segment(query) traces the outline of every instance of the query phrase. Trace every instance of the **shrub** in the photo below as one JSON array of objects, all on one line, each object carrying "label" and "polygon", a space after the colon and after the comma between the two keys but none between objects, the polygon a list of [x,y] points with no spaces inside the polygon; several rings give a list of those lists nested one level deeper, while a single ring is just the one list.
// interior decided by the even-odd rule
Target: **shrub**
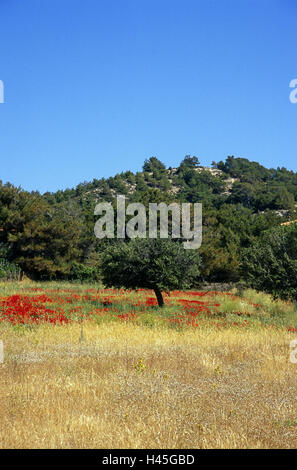
[{"label": "shrub", "polygon": [[93,266],[88,266],[84,264],[76,262],[73,262],[70,272],[69,276],[70,280],[77,280],[81,282],[92,281],[98,281],[99,277],[99,275],[98,268]]},{"label": "shrub", "polygon": [[243,254],[242,272],[243,276],[249,285],[259,291],[264,291],[283,299],[291,299],[297,301],[297,224],[293,224],[289,226],[279,227],[268,231]]},{"label": "shrub", "polygon": [[19,266],[7,260],[2,258],[2,260],[0,257],[0,280],[19,280],[21,275],[21,270]]}]

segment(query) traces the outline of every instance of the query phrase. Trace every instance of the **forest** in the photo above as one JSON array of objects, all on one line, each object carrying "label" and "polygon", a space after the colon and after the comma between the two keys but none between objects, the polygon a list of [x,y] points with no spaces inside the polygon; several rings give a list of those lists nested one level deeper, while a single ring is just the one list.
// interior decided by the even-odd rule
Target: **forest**
[{"label": "forest", "polygon": [[201,257],[200,282],[235,283],[248,278],[246,266],[249,261],[248,271],[257,277],[257,259],[252,267],[249,249],[254,251],[265,244],[274,231],[285,230],[296,233],[294,223],[284,228],[280,225],[297,219],[297,173],[284,168],[268,169],[256,162],[252,162],[244,158],[227,157],[225,161],[213,162],[211,167],[203,167],[196,156],[186,155],[177,168],[167,167],[155,156],[145,160],[141,171],[135,173],[127,171],[108,178],[95,178],[90,182],[83,182],[75,188],[43,193],[26,191],[9,183],[0,183],[0,278],[16,279],[24,275],[35,280],[65,280],[96,281],[100,279],[100,264],[101,256],[110,241],[97,239],[94,235],[94,207],[99,202],[108,201],[115,205],[116,195],[125,195],[128,202],[140,202],[147,206],[151,202],[186,202],[203,204],[203,240],[199,253]]}]

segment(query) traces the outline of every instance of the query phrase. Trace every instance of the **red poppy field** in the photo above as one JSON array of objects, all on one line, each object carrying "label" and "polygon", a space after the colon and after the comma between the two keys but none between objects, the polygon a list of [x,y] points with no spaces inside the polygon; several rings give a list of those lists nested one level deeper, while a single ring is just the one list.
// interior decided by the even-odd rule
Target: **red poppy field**
[{"label": "red poppy field", "polygon": [[160,310],[152,291],[129,291],[98,288],[94,286],[54,283],[2,283],[0,287],[0,338],[4,346],[4,360],[0,367],[0,422],[0,448],[255,448],[296,447],[297,408],[296,403],[296,364],[290,362],[290,341],[297,338],[296,307],[292,304],[273,300],[268,296],[252,291],[223,293],[211,291],[171,292],[164,295],[165,307]]},{"label": "red poppy field", "polygon": [[[83,323],[87,320],[91,322],[118,321],[122,320],[140,324],[156,324],[181,329],[188,327],[198,328],[206,325],[221,328],[233,326],[245,328],[253,325],[256,320],[258,326],[274,328],[279,327],[287,328],[288,331],[297,332],[297,328],[290,324],[290,318],[277,317],[271,313],[265,304],[257,303],[229,292],[204,291],[175,291],[165,294],[165,305],[163,309],[159,308],[153,291],[141,289],[134,291],[106,289],[84,288],[80,287],[63,288],[41,287],[21,287],[13,294],[0,296],[0,321],[16,325],[33,326],[42,323],[50,323],[56,325],[61,325],[71,323]],[[287,309],[289,304],[284,304],[283,309]]]}]

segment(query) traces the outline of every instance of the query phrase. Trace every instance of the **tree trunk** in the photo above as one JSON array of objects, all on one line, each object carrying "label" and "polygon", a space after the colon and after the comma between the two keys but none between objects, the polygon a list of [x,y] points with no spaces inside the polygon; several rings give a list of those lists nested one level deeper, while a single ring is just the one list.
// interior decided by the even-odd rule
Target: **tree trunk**
[{"label": "tree trunk", "polygon": [[163,307],[164,306],[164,302],[161,290],[157,287],[154,287],[154,291],[158,302],[159,307]]}]

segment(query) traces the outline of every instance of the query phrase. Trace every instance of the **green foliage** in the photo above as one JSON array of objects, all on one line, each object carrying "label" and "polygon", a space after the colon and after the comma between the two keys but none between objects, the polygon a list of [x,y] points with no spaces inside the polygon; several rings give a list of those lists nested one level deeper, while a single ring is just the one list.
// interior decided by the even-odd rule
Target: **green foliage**
[{"label": "green foliage", "polygon": [[18,280],[20,279],[21,271],[20,267],[14,263],[10,262],[6,259],[0,258],[0,280]]},{"label": "green foliage", "polygon": [[186,155],[185,157],[180,164],[178,168],[178,172],[179,174],[183,174],[187,172],[187,170],[191,170],[196,169],[199,165],[200,162],[196,156],[191,157],[190,155]]},{"label": "green foliage", "polygon": [[193,168],[186,167],[181,173],[179,170],[179,176],[178,181],[181,187],[181,198],[186,201],[191,203],[200,202],[209,204],[213,204],[218,197],[225,189],[225,184],[222,179],[212,174],[207,170],[203,170],[198,172]]},{"label": "green foliage", "polygon": [[216,163],[217,168],[228,174],[232,177],[237,178],[241,178],[243,182],[247,182],[251,183],[257,180],[263,180],[265,181],[271,178],[271,171],[256,162],[251,162],[247,159],[243,158],[236,158],[233,156],[228,156],[225,162],[221,161],[217,164]]},{"label": "green foliage", "polygon": [[242,272],[243,276],[249,284],[251,286],[260,291],[264,291],[283,299],[292,299],[297,301],[297,224],[293,224],[289,226],[275,228],[264,233],[262,237],[258,240],[245,252],[243,257]]},{"label": "green foliage", "polygon": [[151,157],[151,158],[145,160],[143,167],[143,171],[146,172],[161,172],[165,170],[166,168],[164,164],[159,160],[155,157]]},{"label": "green foliage", "polygon": [[201,259],[196,250],[186,250],[179,242],[175,242],[169,239],[135,239],[128,242],[117,243],[109,247],[102,253],[101,258],[100,269],[103,283],[109,287],[123,287],[132,289],[141,288],[154,289],[160,306],[162,306],[163,302],[161,292],[176,289],[187,289],[194,285],[192,284],[199,281]]},{"label": "green foliage", "polygon": [[202,259],[201,274],[206,282],[238,281],[241,276],[240,264],[242,251],[256,242],[263,232],[280,225],[283,221],[297,219],[296,203],[297,199],[297,174],[284,168],[268,169],[256,162],[251,162],[244,158],[228,157],[225,162],[213,163],[213,169],[205,169],[200,166],[198,157],[187,155],[177,168],[166,169],[165,165],[154,156],[144,162],[143,171],[135,173],[127,171],[108,178],[95,178],[90,182],[84,182],[74,188],[41,195],[37,192],[29,193],[10,184],[0,184],[0,242],[10,249],[7,254],[0,254],[0,258],[17,265],[29,276],[35,279],[71,279],[76,276],[89,279],[89,268],[98,266],[98,258],[101,252],[110,243],[94,238],[94,208],[97,202],[108,201],[115,205],[116,195],[124,194],[129,202],[143,202],[148,209],[149,202],[178,202],[203,202],[203,239],[200,251]]},{"label": "green foliage", "polygon": [[98,267],[92,266],[88,266],[85,264],[74,261],[71,267],[69,275],[69,279],[73,280],[77,280],[81,282],[87,282],[98,281],[99,279],[99,274]]}]

